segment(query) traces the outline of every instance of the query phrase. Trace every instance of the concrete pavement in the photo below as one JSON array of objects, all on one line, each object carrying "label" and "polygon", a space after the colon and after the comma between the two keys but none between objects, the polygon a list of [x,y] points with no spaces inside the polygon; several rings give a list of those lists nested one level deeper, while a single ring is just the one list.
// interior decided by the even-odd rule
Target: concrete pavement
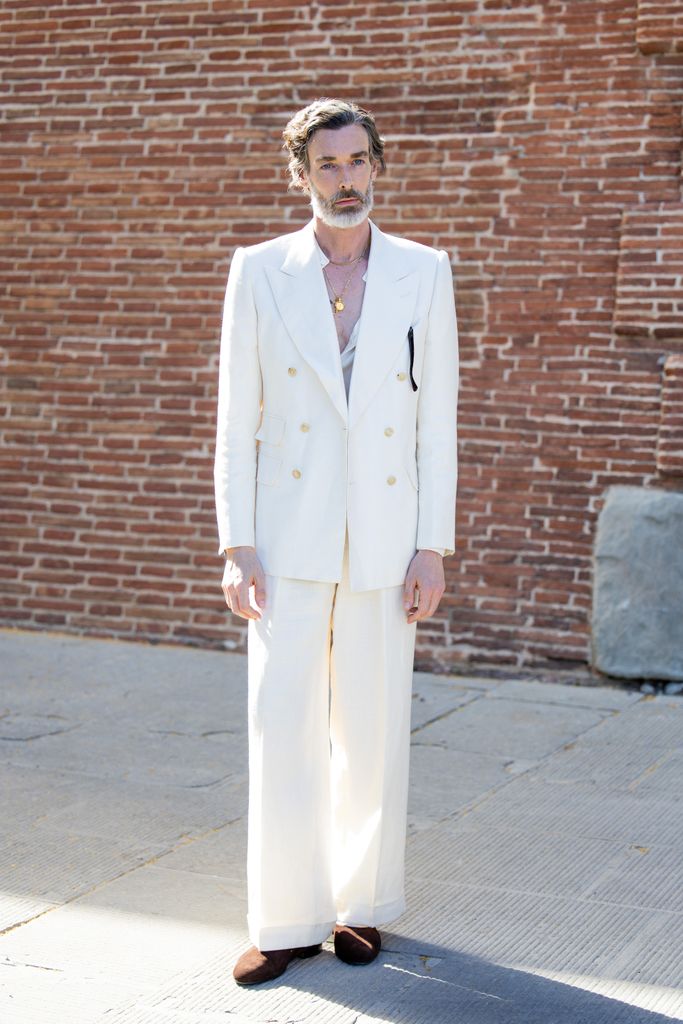
[{"label": "concrete pavement", "polygon": [[255,990],[240,990],[231,979],[232,964],[248,943],[245,930],[246,658],[233,654],[8,630],[0,633],[0,823],[0,1023],[5,1024],[249,1024],[264,1022],[452,1024],[651,1024],[683,1018],[683,748],[683,698],[553,683],[415,674],[406,914],[384,933],[384,951],[371,967],[351,968],[336,961],[329,942],[319,958],[294,964],[280,980]]}]

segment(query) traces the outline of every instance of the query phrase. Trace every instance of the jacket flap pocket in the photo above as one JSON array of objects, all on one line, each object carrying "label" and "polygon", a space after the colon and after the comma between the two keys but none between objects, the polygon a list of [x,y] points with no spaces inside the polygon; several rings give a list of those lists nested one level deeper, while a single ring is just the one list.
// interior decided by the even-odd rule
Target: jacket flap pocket
[{"label": "jacket flap pocket", "polygon": [[276,415],[263,413],[261,424],[255,435],[255,439],[268,444],[276,445],[280,444],[284,434],[285,422],[284,418]]}]

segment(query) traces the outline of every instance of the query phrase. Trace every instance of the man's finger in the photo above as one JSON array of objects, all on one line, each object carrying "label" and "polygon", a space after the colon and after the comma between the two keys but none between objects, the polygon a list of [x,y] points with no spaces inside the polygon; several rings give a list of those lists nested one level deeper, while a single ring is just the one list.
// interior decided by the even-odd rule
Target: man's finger
[{"label": "man's finger", "polygon": [[418,593],[419,601],[418,599],[417,618],[419,619],[423,619],[427,617],[432,593],[433,593],[432,589],[424,586]]},{"label": "man's finger", "polygon": [[242,604],[240,594],[240,589],[238,585],[232,584],[227,586],[225,590],[227,603],[230,610],[233,614],[242,617],[246,617]]},{"label": "man's finger", "polygon": [[418,588],[418,600],[416,610],[412,612],[408,618],[408,622],[417,621],[422,620],[429,617],[435,593],[433,587],[426,587]]},{"label": "man's finger", "polygon": [[414,575],[411,572],[406,578],[404,586],[404,595],[403,593],[404,608],[407,610],[414,607],[414,593],[416,585],[416,580]]},{"label": "man's finger", "polygon": [[409,613],[406,621],[409,623],[416,621],[420,617],[419,612],[420,603],[422,599],[422,591],[416,583],[417,597],[413,596],[413,599],[406,605],[406,609]]},{"label": "man's finger", "polygon": [[236,586],[232,585],[229,589],[230,598],[229,603],[230,609],[234,615],[240,615],[241,613],[238,591]]},{"label": "man's finger", "polygon": [[425,599],[424,610],[421,606],[418,610],[418,617],[421,619],[427,619],[434,615],[437,609],[443,594],[443,589],[439,587],[430,587],[425,593]]},{"label": "man's finger", "polygon": [[245,618],[252,619],[260,617],[259,613],[251,606],[249,595],[249,584],[244,581],[238,585],[237,589],[238,609],[238,614]]},{"label": "man's finger", "polygon": [[265,574],[259,570],[254,574],[254,597],[257,605],[261,610],[265,605],[266,597]]}]

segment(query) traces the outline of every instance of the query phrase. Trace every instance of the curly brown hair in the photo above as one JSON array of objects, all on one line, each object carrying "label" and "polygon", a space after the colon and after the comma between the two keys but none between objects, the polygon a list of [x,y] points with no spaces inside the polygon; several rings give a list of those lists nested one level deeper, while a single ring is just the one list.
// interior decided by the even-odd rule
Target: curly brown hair
[{"label": "curly brown hair", "polygon": [[386,169],[384,154],[385,140],[379,135],[373,115],[366,110],[351,102],[334,98],[322,98],[316,100],[296,113],[288,122],[282,134],[284,141],[283,147],[289,154],[290,188],[304,188],[301,178],[301,172],[309,169],[308,145],[313,134],[320,129],[337,129],[354,124],[358,124],[365,128],[368,135],[370,159],[379,166],[379,172],[383,173]]}]

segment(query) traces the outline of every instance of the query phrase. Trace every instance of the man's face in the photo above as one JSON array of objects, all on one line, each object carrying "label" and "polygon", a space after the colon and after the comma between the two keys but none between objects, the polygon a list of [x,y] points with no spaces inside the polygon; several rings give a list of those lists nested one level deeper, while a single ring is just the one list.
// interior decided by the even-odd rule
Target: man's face
[{"label": "man's face", "polygon": [[326,224],[333,227],[352,227],[362,223],[372,209],[373,197],[373,183],[377,174],[377,167],[371,163],[369,152],[369,142],[366,130],[360,125],[350,125],[337,129],[320,129],[310,138],[308,146],[309,170],[302,173],[302,179],[311,197],[311,203],[314,213]]}]

